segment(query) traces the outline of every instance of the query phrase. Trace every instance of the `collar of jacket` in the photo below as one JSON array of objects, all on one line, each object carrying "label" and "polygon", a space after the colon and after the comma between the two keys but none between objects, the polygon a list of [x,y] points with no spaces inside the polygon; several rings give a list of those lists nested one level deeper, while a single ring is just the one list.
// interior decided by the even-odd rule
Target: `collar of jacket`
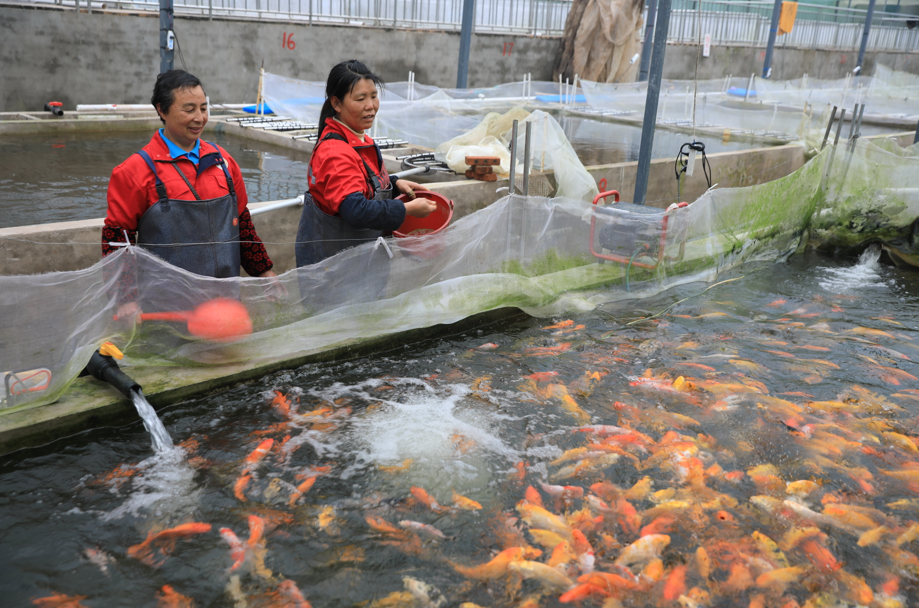
[{"label": "collar of jacket", "polygon": [[326,120],[326,126],[323,132],[323,137],[330,132],[334,132],[346,138],[348,144],[354,148],[374,147],[374,142],[370,135],[365,132],[363,141],[352,131],[331,117]]},{"label": "collar of jacket", "polygon": [[[193,164],[187,157],[181,157],[177,159],[172,159],[167,145],[160,136],[158,130],[154,132],[149,144],[144,148],[153,160],[154,162],[175,163],[187,162]],[[199,152],[199,162],[197,166],[197,175],[201,175],[207,169],[217,164],[220,156],[220,152],[216,147],[201,138]]]}]

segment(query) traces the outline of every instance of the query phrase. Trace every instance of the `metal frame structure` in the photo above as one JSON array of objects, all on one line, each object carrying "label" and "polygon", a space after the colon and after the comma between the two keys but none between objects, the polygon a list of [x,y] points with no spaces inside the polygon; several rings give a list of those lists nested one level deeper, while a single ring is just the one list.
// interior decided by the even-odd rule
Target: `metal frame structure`
[{"label": "metal frame structure", "polygon": [[[290,22],[297,23],[450,31],[461,31],[463,0],[174,0],[175,14]],[[775,0],[701,0],[673,0],[670,26],[667,41],[673,43],[697,43],[700,18],[703,32],[712,35],[712,45],[739,45],[766,46]],[[478,0],[475,4],[474,32],[545,36],[559,36],[563,31],[572,0]],[[776,48],[859,49],[867,15],[865,10],[799,3],[795,26],[792,32],[777,38]],[[916,15],[885,13],[875,14],[866,46],[868,50],[911,50],[919,48],[919,28],[908,29],[906,21],[916,21]],[[97,10],[160,11],[159,0],[23,0],[4,4],[55,5]]]}]

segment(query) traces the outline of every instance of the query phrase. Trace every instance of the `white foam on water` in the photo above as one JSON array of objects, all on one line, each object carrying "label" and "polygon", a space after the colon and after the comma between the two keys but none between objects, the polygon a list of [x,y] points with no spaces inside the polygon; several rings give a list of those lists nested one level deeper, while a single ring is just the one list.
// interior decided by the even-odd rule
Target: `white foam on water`
[{"label": "white foam on water", "polygon": [[823,274],[823,278],[818,278],[818,283],[824,290],[835,293],[847,293],[863,289],[887,288],[892,282],[881,275],[879,261],[881,253],[880,245],[873,244],[860,255],[858,263],[850,267],[816,267],[817,272]]},{"label": "white foam on water", "polygon": [[464,407],[462,403],[471,390],[464,385],[451,385],[435,388],[420,379],[407,378],[403,379],[387,379],[387,383],[399,389],[409,388],[392,401],[373,396],[380,405],[354,420],[350,427],[350,442],[357,447],[359,461],[380,465],[398,465],[408,459],[412,459],[411,469],[401,476],[410,480],[424,478],[431,487],[462,487],[460,481],[487,476],[493,470],[503,469],[520,459],[520,453],[506,444],[497,433],[501,420],[507,418],[493,411],[494,405]]},{"label": "white foam on water", "polygon": [[119,519],[127,515],[169,515],[192,511],[196,507],[199,490],[195,488],[194,480],[195,470],[186,462],[186,452],[181,448],[173,447],[145,460],[137,465],[138,472],[132,479],[131,492],[127,500],[120,506],[109,512],[102,514],[101,519],[107,521]]}]

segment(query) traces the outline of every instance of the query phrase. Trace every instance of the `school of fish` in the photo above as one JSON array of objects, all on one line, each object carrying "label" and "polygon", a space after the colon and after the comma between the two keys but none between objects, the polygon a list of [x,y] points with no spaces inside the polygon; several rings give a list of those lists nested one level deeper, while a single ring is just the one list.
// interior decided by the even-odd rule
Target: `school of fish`
[{"label": "school of fish", "polygon": [[[875,317],[872,328],[824,319],[844,312],[844,296],[794,303],[780,299],[764,304],[755,323],[720,310],[684,308],[641,325],[596,334],[573,320],[560,320],[513,344],[486,343],[457,357],[470,365],[422,379],[429,384],[465,382],[481,407],[496,406],[498,392],[545,416],[527,437],[519,459],[475,493],[410,484],[400,495],[359,497],[349,501],[328,499],[348,463],[322,448],[322,438],[339,432],[355,417],[380,406],[346,398],[308,401],[296,387],[278,387],[263,404],[270,423],[251,433],[232,459],[214,461],[205,433],[182,442],[190,463],[221,488],[237,524],[187,520],[153,527],[121,553],[90,546],[84,555],[107,576],[117,563],[130,559],[153,571],[191,546],[220,546],[225,554],[223,570],[206,574],[222,579],[226,604],[238,607],[308,607],[309,589],[297,570],[281,572],[280,552],[298,537],[337,539],[331,563],[338,569],[384,568],[374,555],[400,555],[388,572],[392,585],[353,604],[370,608],[598,606],[825,608],[847,606],[905,608],[919,602],[919,377],[919,347],[909,329],[891,317]],[[32,603],[43,608],[106,605],[61,589]],[[201,606],[176,583],[164,584],[154,600],[162,607]],[[378,462],[370,473],[389,481],[411,476],[416,461]],[[471,364],[483,369],[506,362],[523,369],[511,382],[492,376],[469,377]],[[133,480],[129,465],[98,477],[97,484],[121,488]],[[476,442],[458,432],[451,438],[457,459],[477,450]],[[385,377],[373,389],[382,395],[395,390]],[[705,329],[717,321],[719,332]]]}]

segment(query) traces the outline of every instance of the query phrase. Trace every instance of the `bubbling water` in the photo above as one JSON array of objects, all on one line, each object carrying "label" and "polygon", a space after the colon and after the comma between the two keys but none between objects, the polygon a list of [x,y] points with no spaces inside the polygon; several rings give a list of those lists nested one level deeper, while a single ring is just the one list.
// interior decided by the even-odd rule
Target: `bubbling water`
[{"label": "bubbling water", "polygon": [[823,278],[818,278],[818,284],[824,289],[833,293],[848,293],[860,289],[885,288],[889,287],[889,282],[882,274],[879,262],[881,250],[879,245],[873,244],[862,253],[856,265],[848,267],[818,267],[817,271],[823,274]]}]

